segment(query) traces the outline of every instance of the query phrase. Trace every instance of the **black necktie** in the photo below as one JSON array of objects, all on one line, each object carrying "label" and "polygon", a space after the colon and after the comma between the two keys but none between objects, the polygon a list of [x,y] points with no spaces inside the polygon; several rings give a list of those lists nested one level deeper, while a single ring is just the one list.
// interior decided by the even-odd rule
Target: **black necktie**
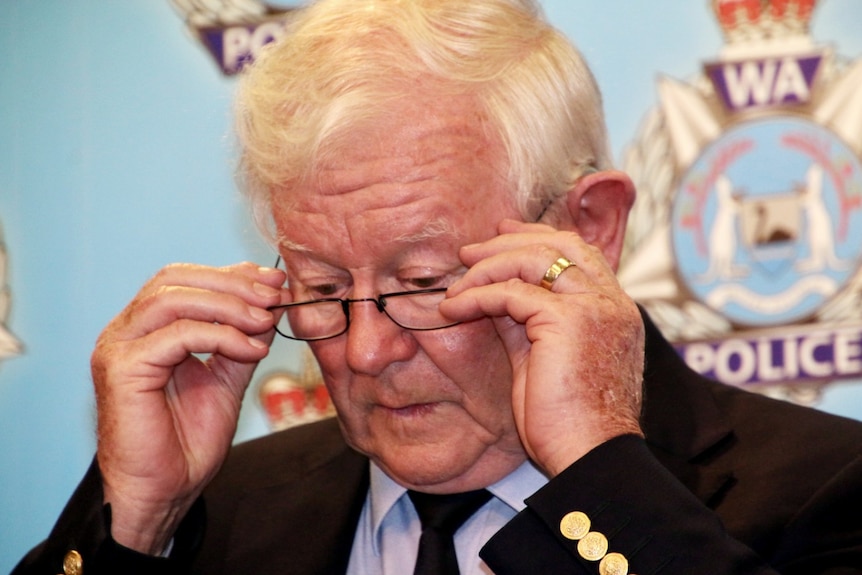
[{"label": "black necktie", "polygon": [[414,575],[459,575],[453,537],[456,530],[477,510],[490,499],[491,494],[484,489],[470,492],[442,495],[426,494],[408,490],[409,496],[418,514],[422,524],[422,532],[419,544],[417,560]]}]

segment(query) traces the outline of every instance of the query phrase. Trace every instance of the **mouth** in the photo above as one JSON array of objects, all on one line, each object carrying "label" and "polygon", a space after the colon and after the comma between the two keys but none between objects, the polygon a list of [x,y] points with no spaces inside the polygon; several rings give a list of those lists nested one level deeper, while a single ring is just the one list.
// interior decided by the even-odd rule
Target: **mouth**
[{"label": "mouth", "polygon": [[397,417],[406,418],[421,417],[433,413],[439,405],[439,402],[431,402],[427,403],[416,403],[398,407],[380,406],[389,413]]}]

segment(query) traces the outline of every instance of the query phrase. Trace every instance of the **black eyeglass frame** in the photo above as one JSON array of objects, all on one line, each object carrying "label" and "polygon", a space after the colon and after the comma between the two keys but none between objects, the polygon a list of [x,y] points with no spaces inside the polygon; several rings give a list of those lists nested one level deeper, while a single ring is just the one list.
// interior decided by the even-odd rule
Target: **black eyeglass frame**
[{"label": "black eyeglass frame", "polygon": [[[424,289],[393,292],[378,295],[374,298],[360,298],[356,299],[346,298],[323,298],[286,304],[281,304],[267,307],[267,311],[273,311],[323,303],[336,302],[340,304],[345,317],[345,328],[335,334],[313,338],[301,338],[287,334],[280,330],[276,322],[275,328],[276,332],[283,337],[296,341],[320,341],[335,338],[347,332],[351,324],[350,309],[350,303],[374,302],[378,312],[383,313],[394,323],[403,329],[411,331],[433,331],[453,327],[461,323],[457,321],[441,326],[426,328],[420,328],[407,326],[399,322],[386,311],[386,300],[399,297],[445,292],[448,288],[424,288]],[[279,256],[274,267],[278,267],[281,260]]]}]

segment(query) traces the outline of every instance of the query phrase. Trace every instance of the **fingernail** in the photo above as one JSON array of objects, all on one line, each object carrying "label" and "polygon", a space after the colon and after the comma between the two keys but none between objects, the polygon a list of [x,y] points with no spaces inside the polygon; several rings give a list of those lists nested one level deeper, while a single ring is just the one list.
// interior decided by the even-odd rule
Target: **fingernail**
[{"label": "fingernail", "polygon": [[261,308],[255,307],[250,307],[250,314],[255,320],[262,321],[268,320],[272,318],[272,313],[269,311]]},{"label": "fingernail", "polygon": [[255,282],[253,286],[254,291],[259,295],[269,297],[277,295],[280,293],[276,289],[261,283]]},{"label": "fingernail", "polygon": [[266,348],[267,344],[257,339],[250,337],[248,339],[249,342],[253,347],[261,349],[262,348]]},{"label": "fingernail", "polygon": [[449,297],[457,293],[462,282],[462,279],[458,279],[448,286],[446,293],[447,297]]}]

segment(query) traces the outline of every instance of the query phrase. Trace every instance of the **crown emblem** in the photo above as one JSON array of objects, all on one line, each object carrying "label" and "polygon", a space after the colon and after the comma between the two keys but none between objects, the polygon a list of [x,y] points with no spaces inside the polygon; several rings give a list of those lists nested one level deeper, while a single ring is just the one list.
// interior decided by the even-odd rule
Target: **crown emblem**
[{"label": "crown emblem", "polygon": [[724,35],[728,43],[735,43],[767,40],[807,35],[812,14],[817,4],[817,0],[712,0],[713,9],[723,30]]}]

